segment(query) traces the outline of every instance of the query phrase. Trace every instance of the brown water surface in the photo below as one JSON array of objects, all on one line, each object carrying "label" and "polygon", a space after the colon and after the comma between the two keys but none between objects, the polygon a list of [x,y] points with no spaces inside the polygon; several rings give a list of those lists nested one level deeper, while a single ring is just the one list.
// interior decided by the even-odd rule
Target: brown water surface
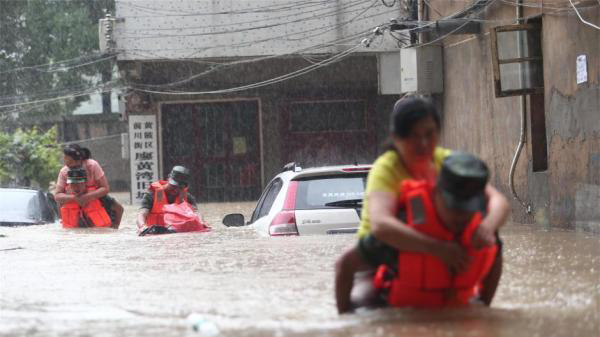
[{"label": "brown water surface", "polygon": [[187,233],[148,237],[136,237],[134,224],[136,207],[127,206],[123,224],[118,231],[96,229],[64,230],[58,225],[0,229],[0,259],[0,335],[5,336],[199,336],[190,327],[200,317],[226,336],[417,336],[600,336],[600,236],[577,232],[538,229],[528,226],[509,225],[501,232],[506,246],[504,273],[492,308],[473,308],[453,311],[381,310],[366,310],[350,315],[337,316],[333,295],[333,264],[342,249],[356,241],[353,235],[269,238],[258,235],[250,228],[226,228],[219,223],[224,213],[241,212],[248,216],[255,203],[201,204],[201,210],[213,228],[210,233]]}]

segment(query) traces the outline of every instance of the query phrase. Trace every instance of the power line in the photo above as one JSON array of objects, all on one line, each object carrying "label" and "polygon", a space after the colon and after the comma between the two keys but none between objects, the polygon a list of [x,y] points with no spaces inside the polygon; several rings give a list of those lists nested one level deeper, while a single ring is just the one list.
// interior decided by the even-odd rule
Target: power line
[{"label": "power line", "polygon": [[[297,39],[290,39],[290,37],[321,30],[326,30],[330,28],[338,28],[346,25],[351,21],[349,20],[341,23],[337,23],[325,26],[308,29],[292,33],[288,33],[261,39],[236,43],[231,43],[211,46],[198,50],[198,48],[162,48],[161,51],[178,51],[195,50],[195,52],[181,58],[195,58],[195,56],[202,52],[207,51],[212,49],[223,48],[244,47],[274,40],[278,40],[285,39],[289,41],[296,41]],[[367,16],[355,21],[362,21],[379,16],[386,15],[396,11],[394,10],[387,11]],[[149,49],[134,48],[130,49],[121,49],[118,51],[125,53],[151,51],[155,51],[155,49]],[[306,35],[299,39],[302,39],[317,36],[323,33],[318,33],[313,35]]]},{"label": "power line", "polygon": [[118,89],[120,88],[111,86],[117,82],[106,82],[108,83],[103,83],[94,88],[90,88],[89,90],[82,92],[78,93],[74,93],[60,97],[56,97],[52,98],[37,100],[33,101],[16,103],[3,105],[0,105],[0,108],[7,108],[23,106],[40,103],[52,102],[54,101],[77,97],[87,95],[98,92],[106,92]]},{"label": "power line", "polygon": [[[137,5],[125,2],[120,3],[122,6],[136,9],[143,12],[158,14],[162,16],[169,17],[198,16],[205,16],[224,15],[239,14],[262,13],[266,12],[270,13],[306,7],[316,6],[319,4],[331,2],[329,0],[322,0],[318,1],[313,1],[295,2],[283,4],[262,6],[248,9],[233,10],[212,12],[206,11],[195,11],[191,12],[187,11],[173,11]],[[125,18],[142,18],[155,17],[155,15],[149,16],[125,16]]]},{"label": "power line", "polygon": [[165,34],[143,35],[135,35],[135,34],[124,36],[123,39],[137,39],[135,40],[148,39],[182,37],[206,36],[230,34],[265,29],[289,25],[294,23],[319,20],[338,15],[353,13],[363,9],[361,8],[343,11],[346,9],[357,6],[355,4],[344,8],[336,9],[332,11],[318,15],[313,15],[309,17],[298,17],[298,15],[293,15],[296,19],[290,21],[280,22],[265,25],[225,30],[205,32],[178,34]]},{"label": "power line", "polygon": [[[464,18],[465,22],[454,29],[447,33],[442,35],[434,40],[423,43],[411,45],[408,47],[415,48],[426,46],[437,42],[444,39],[448,36],[458,31],[464,27],[473,20],[470,18]],[[478,15],[482,12],[489,6],[499,0],[491,0],[484,5],[475,12],[477,16]],[[448,18],[452,17],[457,14],[454,14],[447,17]],[[431,23],[432,24],[436,23],[435,22],[435,21]],[[444,18],[445,19],[440,19],[440,21],[446,19]]]},{"label": "power line", "polygon": [[[342,10],[357,6],[355,4],[350,6],[349,6],[318,15],[314,15],[309,17],[302,17],[289,21],[274,23],[266,25],[256,26],[227,30],[180,34],[165,34],[143,35],[136,35],[134,34],[121,37],[125,40],[136,39],[136,40],[151,39],[163,38],[184,37],[205,36],[229,34],[237,33],[283,26],[295,23],[316,20],[342,14],[352,13],[364,9],[360,8],[346,11]],[[292,16],[296,17],[301,14]],[[378,0],[375,0],[376,3]]]},{"label": "power line", "polygon": [[[21,71],[29,69],[34,69],[46,67],[62,67],[61,64],[65,63],[69,63],[74,61],[86,59],[92,56],[101,56],[101,58],[89,62],[84,64],[85,65],[103,61],[114,57],[114,55],[107,56],[100,53],[85,55],[69,59],[61,60],[44,64],[40,64],[36,65],[26,66],[0,71],[0,74],[4,74],[14,72]],[[67,68],[71,67],[75,68],[81,66],[81,63],[73,66],[66,66]]]},{"label": "power line", "polygon": [[120,133],[118,134],[104,136],[94,137],[85,139],[70,141],[59,143],[56,144],[58,145],[66,145],[80,143],[86,142],[93,141],[108,139],[119,137],[121,137],[121,135]]},{"label": "power line", "polygon": [[293,72],[267,80],[243,86],[225,89],[199,92],[178,92],[160,91],[135,88],[137,90],[149,93],[171,95],[190,95],[213,94],[219,94],[230,93],[252,89],[273,84],[294,78],[338,61],[342,58],[348,55],[361,46],[360,44],[330,58]]},{"label": "power line", "polygon": [[[186,83],[224,68],[242,64],[253,63],[286,56],[298,55],[302,55],[302,53],[314,48],[322,47],[326,44],[321,44],[298,50],[289,53],[266,56],[244,60],[240,60],[216,65],[206,70],[188,77],[184,79],[169,83],[156,85],[151,85],[145,84],[142,86],[149,87],[162,88],[175,86]],[[334,40],[333,43],[325,43],[328,45],[340,45],[338,43],[353,39],[359,37],[363,37],[369,35],[372,29],[341,39]]]},{"label": "power line", "polygon": [[[557,7],[546,4],[545,3],[542,5],[534,3],[518,3],[514,1],[506,0],[502,0],[503,3],[513,6],[519,6],[531,8],[535,8],[544,10],[544,13],[554,15],[566,13],[571,14],[573,11],[570,4],[566,4],[565,6],[561,7]],[[595,5],[589,5],[591,6],[579,7],[579,10],[595,8],[598,7]],[[599,1],[600,4],[600,0]]]},{"label": "power line", "polygon": [[575,11],[580,20],[585,24],[586,24],[596,29],[600,30],[600,26],[598,26],[592,23],[585,20],[580,14],[577,8],[573,3],[572,0],[569,0],[570,3],[572,7]]},{"label": "power line", "polygon": [[377,33],[373,33],[370,38],[366,39],[352,47],[329,58],[300,69],[290,73],[266,80],[251,84],[232,88],[216,90],[191,92],[189,91],[168,91],[150,90],[133,86],[133,89],[153,94],[176,95],[190,95],[213,94],[221,94],[247,90],[282,82],[305,74],[339,61],[349,55],[362,46],[368,46],[374,38],[384,32],[380,29]]},{"label": "power line", "polygon": [[[309,11],[297,11],[293,13],[282,16],[263,18],[254,20],[238,22],[232,22],[224,24],[213,24],[201,26],[167,28],[167,27],[158,28],[138,29],[134,29],[126,30],[130,32],[163,31],[178,30],[176,31],[188,30],[223,27],[238,26],[259,22],[262,23],[278,20],[282,20],[291,17],[296,17],[299,15],[309,14],[321,11],[330,9],[330,7],[336,7],[338,5],[335,2],[329,1],[327,5],[317,9],[313,9]],[[351,2],[341,9],[351,8],[359,4],[364,3],[364,0],[356,0]],[[339,10],[336,8],[335,11]]]}]

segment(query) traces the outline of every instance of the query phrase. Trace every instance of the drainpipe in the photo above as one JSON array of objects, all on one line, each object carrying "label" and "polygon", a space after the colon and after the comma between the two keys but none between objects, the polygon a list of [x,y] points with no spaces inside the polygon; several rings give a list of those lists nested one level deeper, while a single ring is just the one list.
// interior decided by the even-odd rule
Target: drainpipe
[{"label": "drainpipe", "polygon": [[[520,105],[521,127],[519,141],[517,148],[512,161],[509,173],[509,184],[512,195],[524,208],[527,214],[531,214],[532,210],[531,204],[527,203],[520,198],[516,192],[514,185],[514,177],[515,169],[523,147],[526,142],[526,95],[521,95],[520,101]],[[522,23],[523,15],[523,8],[522,4],[523,0],[518,0],[518,4],[516,8],[516,12],[519,23]],[[523,40],[521,35],[518,35],[518,54],[521,58]],[[521,76],[521,81],[523,81],[523,76]]]}]

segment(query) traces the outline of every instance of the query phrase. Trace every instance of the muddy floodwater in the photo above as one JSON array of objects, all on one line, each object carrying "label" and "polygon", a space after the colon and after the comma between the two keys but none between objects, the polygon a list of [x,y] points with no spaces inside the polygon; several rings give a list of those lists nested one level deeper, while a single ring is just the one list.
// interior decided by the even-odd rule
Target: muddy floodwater
[{"label": "muddy floodwater", "polygon": [[[250,228],[225,228],[220,221],[223,214],[233,212],[251,213],[254,203],[200,204],[202,214],[214,229],[208,233],[188,233],[138,238],[135,233],[135,206],[128,206],[120,230],[100,229],[63,230],[58,224],[17,228],[0,227],[0,336],[183,336],[217,335],[230,336],[576,336],[600,336],[600,236],[582,232],[547,230],[521,225],[508,225],[501,231],[505,244],[504,273],[492,308],[474,308],[453,311],[381,310],[362,311],[351,315],[337,316],[333,294],[333,264],[342,249],[356,241],[354,235],[269,238],[258,235]],[[194,323],[202,327],[201,333],[191,329]]]}]

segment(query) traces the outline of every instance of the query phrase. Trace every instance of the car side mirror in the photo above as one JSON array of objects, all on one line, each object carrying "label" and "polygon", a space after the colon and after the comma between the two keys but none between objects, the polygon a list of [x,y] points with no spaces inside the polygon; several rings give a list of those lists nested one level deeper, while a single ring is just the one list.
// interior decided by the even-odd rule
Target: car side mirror
[{"label": "car side mirror", "polygon": [[224,217],[222,221],[223,225],[227,227],[235,227],[244,226],[245,224],[245,220],[243,215],[239,213],[232,213],[234,214],[229,214]]}]

